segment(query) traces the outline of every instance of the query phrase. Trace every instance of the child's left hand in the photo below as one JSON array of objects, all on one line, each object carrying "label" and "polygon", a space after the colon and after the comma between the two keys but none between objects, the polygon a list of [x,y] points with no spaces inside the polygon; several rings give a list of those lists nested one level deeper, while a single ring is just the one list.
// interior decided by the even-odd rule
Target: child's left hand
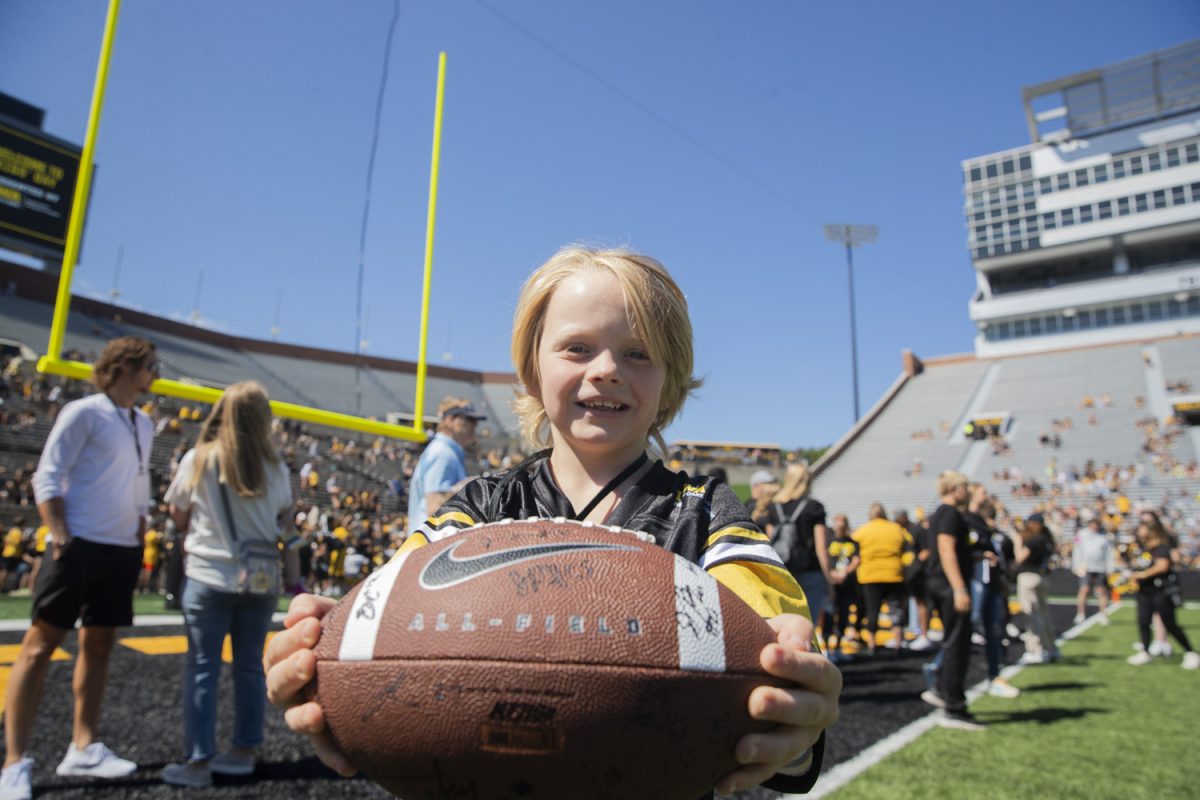
[{"label": "child's left hand", "polygon": [[750,789],[769,779],[808,750],[818,739],[822,731],[834,724],[838,718],[838,700],[843,683],[840,670],[822,655],[813,651],[813,624],[807,619],[797,614],[783,614],[767,620],[777,634],[777,643],[766,645],[760,655],[761,665],[768,674],[797,684],[793,690],[761,685],[750,694],[749,712],[752,719],[779,723],[777,727],[767,732],[746,734],[736,746],[736,758],[743,766],[722,779],[716,788],[723,794]]}]

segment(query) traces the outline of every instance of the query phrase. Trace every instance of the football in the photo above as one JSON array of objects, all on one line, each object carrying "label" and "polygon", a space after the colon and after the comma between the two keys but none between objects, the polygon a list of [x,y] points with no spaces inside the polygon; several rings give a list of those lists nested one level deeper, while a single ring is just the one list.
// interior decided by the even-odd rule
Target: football
[{"label": "football", "polygon": [[736,767],[734,747],[743,734],[772,727],[749,719],[748,697],[755,685],[783,685],[760,669],[759,651],[777,637],[751,608],[697,566],[656,545],[650,535],[557,519],[502,522],[482,525],[399,556],[370,575],[326,615],[317,648],[317,673],[309,693],[322,705],[331,735],[359,769],[391,793],[410,800],[442,798],[530,799],[642,798],[696,800]]}]

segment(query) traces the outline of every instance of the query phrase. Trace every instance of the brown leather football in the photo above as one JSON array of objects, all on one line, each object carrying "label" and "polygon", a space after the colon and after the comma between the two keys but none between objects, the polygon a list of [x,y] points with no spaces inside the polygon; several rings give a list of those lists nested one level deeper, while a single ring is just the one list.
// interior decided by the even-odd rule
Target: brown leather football
[{"label": "brown leather football", "polygon": [[324,618],[314,690],[335,741],[363,773],[397,796],[414,800],[445,798],[584,800],[591,798],[694,800],[735,768],[734,745],[744,733],[770,728],[748,718],[748,696],[755,685],[782,685],[760,669],[759,651],[776,638],[771,628],[746,604],[697,566],[659,547],[647,535],[559,519],[499,522],[480,526],[407,553],[374,572]]}]

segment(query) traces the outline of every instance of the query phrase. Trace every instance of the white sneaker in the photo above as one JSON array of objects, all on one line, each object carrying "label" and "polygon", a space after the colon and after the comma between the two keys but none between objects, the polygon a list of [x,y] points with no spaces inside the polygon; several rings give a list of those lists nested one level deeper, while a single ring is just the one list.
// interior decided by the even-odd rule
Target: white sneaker
[{"label": "white sneaker", "polygon": [[1086,620],[1085,614],[1077,613],[1073,619],[1073,624],[1076,625],[1080,624]]},{"label": "white sneaker", "polygon": [[909,644],[909,649],[918,652],[925,651],[931,649],[933,646],[932,642],[925,636],[919,636]]},{"label": "white sneaker", "polygon": [[1139,641],[1135,641],[1131,646],[1136,651],[1140,652],[1144,652],[1145,648],[1143,644]]},{"label": "white sneaker", "polygon": [[1159,643],[1158,654],[1163,657],[1170,657],[1173,653],[1173,647],[1170,642],[1164,640]]},{"label": "white sneaker", "polygon": [[1100,619],[1099,624],[1102,626],[1108,626],[1112,623],[1106,612],[1101,612],[1099,615]]},{"label": "white sneaker", "polygon": [[204,788],[212,786],[213,781],[211,769],[205,767],[201,767],[188,763],[172,763],[163,768],[161,775],[162,780],[169,785],[190,788]]},{"label": "white sneaker", "polygon": [[32,772],[34,761],[31,757],[25,757],[0,772],[0,800],[31,800],[32,794]]},{"label": "white sneaker", "polygon": [[72,743],[63,759],[56,769],[56,774],[63,776],[82,776],[106,778],[116,778],[128,776],[136,770],[137,766],[134,762],[119,758],[101,742],[94,742],[80,751]]},{"label": "white sneaker", "polygon": [[1021,657],[1018,663],[1022,665],[1035,665],[1047,663],[1048,659],[1044,654],[1040,653],[1026,652]]},{"label": "white sneaker", "polygon": [[1140,651],[1125,659],[1129,665],[1140,666],[1150,663],[1153,657],[1146,651]]},{"label": "white sneaker", "polygon": [[1157,656],[1162,655],[1161,648],[1162,643],[1157,640],[1153,640],[1148,648],[1148,653],[1152,656]]},{"label": "white sneaker", "polygon": [[1200,669],[1200,653],[1194,651],[1190,651],[1183,654],[1182,667],[1183,669],[1192,670]]},{"label": "white sneaker", "polygon": [[1008,682],[1002,678],[996,678],[990,682],[988,689],[988,694],[992,696],[1008,699],[1014,699],[1020,695],[1020,690],[1013,686]]}]

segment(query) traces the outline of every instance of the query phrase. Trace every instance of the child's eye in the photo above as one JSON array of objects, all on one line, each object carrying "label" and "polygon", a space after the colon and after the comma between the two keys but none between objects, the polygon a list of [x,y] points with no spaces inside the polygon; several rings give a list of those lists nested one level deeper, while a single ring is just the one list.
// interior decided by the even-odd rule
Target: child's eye
[{"label": "child's eye", "polygon": [[582,354],[587,352],[587,348],[585,345],[577,343],[567,344],[564,350],[567,352],[577,354]]},{"label": "child's eye", "polygon": [[649,361],[650,357],[649,353],[644,350],[639,349],[635,349],[627,352],[627,357],[637,360],[642,360]]}]

